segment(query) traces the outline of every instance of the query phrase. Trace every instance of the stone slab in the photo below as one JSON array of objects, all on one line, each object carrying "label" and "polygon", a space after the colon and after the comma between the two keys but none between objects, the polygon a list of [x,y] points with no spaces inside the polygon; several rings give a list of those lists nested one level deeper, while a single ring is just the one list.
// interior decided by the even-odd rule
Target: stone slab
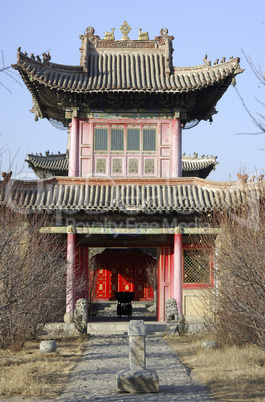
[{"label": "stone slab", "polygon": [[117,383],[117,392],[134,393],[159,393],[159,381],[157,373],[153,370],[142,370],[138,371],[126,370],[121,370],[117,375],[116,383]]},{"label": "stone slab", "polygon": [[69,336],[77,336],[81,334],[76,330],[74,323],[48,323],[47,325],[46,323],[41,334],[41,338],[44,339],[48,337],[49,338],[57,338]]}]

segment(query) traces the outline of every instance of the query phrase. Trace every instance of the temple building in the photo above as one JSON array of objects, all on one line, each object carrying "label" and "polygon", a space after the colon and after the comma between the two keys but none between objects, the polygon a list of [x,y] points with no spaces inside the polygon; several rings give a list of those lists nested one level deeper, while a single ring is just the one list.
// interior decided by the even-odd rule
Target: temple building
[{"label": "temple building", "polygon": [[64,233],[67,244],[67,271],[66,312],[72,315],[77,297],[87,297],[88,283],[81,295],[73,295],[72,285],[76,279],[75,268],[88,279],[89,248],[97,248],[101,251],[94,257],[97,261],[97,301],[113,300],[115,292],[135,292],[135,300],[153,300],[153,290],[147,280],[146,266],[157,265],[158,278],[157,289],[157,320],[165,321],[165,301],[169,298],[176,298],[179,311],[188,320],[201,312],[199,292],[212,284],[211,257],[207,259],[194,235],[201,233],[216,235],[217,229],[204,226],[203,217],[217,208],[229,206],[232,201],[243,202],[238,182],[214,182],[206,179],[217,164],[216,156],[185,155],[182,151],[182,134],[203,120],[211,122],[216,112],[216,105],[231,84],[235,86],[235,77],[242,72],[239,58],[222,59],[213,63],[205,56],[201,64],[191,67],[174,67],[173,62],[173,38],[164,27],[154,39],[149,39],[148,33],[140,30],[137,39],[129,39],[130,27],[125,21],[120,29],[120,38],[115,38],[113,29],[101,39],[90,26],[81,37],[80,66],[53,64],[50,54],[43,54],[43,58],[18,51],[17,63],[13,66],[19,73],[32,96],[35,119],[47,119],[68,128],[68,146],[65,154],[27,155],[26,161],[40,179],[31,181],[10,180],[10,190],[5,193],[6,202],[18,205],[31,213],[47,212],[53,219],[52,226],[43,227],[41,232]]}]

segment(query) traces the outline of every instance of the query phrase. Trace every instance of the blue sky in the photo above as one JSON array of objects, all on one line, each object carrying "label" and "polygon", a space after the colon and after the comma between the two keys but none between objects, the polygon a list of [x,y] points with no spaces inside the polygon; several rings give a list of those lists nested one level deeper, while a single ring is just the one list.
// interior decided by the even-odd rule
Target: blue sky
[{"label": "blue sky", "polygon": [[[45,2],[13,0],[2,2],[0,6],[0,49],[3,53],[5,67],[16,63],[17,48],[37,55],[49,50],[52,58],[52,62],[70,65],[78,65],[80,60],[80,42],[79,35],[84,33],[86,27],[93,26],[96,34],[103,38],[105,31],[110,31],[114,26],[116,39],[121,37],[120,26],[126,20],[132,29],[129,36],[132,40],[138,37],[138,27],[149,32],[150,40],[159,34],[161,28],[167,27],[170,35],[175,36],[173,57],[175,66],[193,66],[202,64],[205,53],[210,61],[232,56],[241,58],[241,67],[245,69],[244,73],[237,76],[237,89],[253,114],[265,114],[265,107],[260,102],[264,102],[265,86],[261,85],[251,70],[243,54],[249,55],[255,65],[265,71],[264,39],[265,35],[265,0],[240,1],[236,0],[217,2],[205,0],[180,1],[136,0],[132,2],[103,0],[99,1],[46,0]],[[217,105],[218,114],[214,116],[214,123],[202,122],[193,129],[183,131],[183,152],[192,155],[194,151],[200,154],[218,155],[219,164],[215,171],[209,176],[209,180],[237,180],[236,174],[243,167],[247,173],[251,174],[256,171],[264,171],[264,165],[265,147],[265,135],[238,135],[238,133],[257,133],[257,129],[246,112],[234,88],[231,86]],[[1,171],[9,171],[11,162],[13,171],[22,172],[22,177],[35,177],[23,162],[27,153],[44,152],[48,149],[52,152],[66,152],[67,132],[56,129],[46,119],[35,122],[35,115],[29,112],[32,106],[31,96],[21,79],[17,77],[22,87],[6,74],[0,72],[0,80],[11,92],[0,85],[0,148],[6,146],[2,161]]]}]

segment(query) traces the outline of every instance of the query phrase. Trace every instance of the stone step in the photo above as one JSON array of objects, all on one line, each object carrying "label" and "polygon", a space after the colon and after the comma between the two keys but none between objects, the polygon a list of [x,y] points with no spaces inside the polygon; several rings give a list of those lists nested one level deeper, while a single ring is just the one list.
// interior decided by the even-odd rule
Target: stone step
[{"label": "stone step", "polygon": [[[119,321],[87,322],[87,333],[93,335],[102,335],[127,334],[130,321],[128,318],[128,321]],[[75,336],[80,335],[76,329],[74,324],[58,323],[50,323],[45,325],[41,337],[43,339],[54,338],[58,338],[68,336]],[[147,328],[147,334],[161,335],[165,333],[167,329],[167,325],[165,322],[149,321],[144,321]]]},{"label": "stone step", "polygon": [[[144,318],[139,316],[137,317],[117,319],[117,317],[89,317],[89,321],[87,324],[87,333],[93,335],[102,335],[123,334],[127,334],[129,325],[131,320],[143,320],[147,328],[147,334],[162,335],[166,333],[175,333],[176,326],[176,322],[163,322],[155,321],[155,317],[148,317]],[[41,335],[42,339],[58,338],[68,336],[75,336],[80,335],[76,329],[74,324],[68,324],[60,322],[61,323],[50,323],[45,325]],[[205,324],[199,316],[197,320],[193,317],[189,317],[185,323],[185,332],[193,334],[205,330]]]},{"label": "stone step", "polygon": [[[127,334],[128,330],[129,322],[119,322],[88,322],[87,327],[87,333],[94,335],[95,334]],[[148,334],[161,334],[166,332],[167,326],[165,322],[149,321],[145,321],[146,329]]]},{"label": "stone step", "polygon": [[[155,312],[155,306],[153,302],[143,302],[139,301],[135,302],[133,300],[132,305],[132,309],[133,315],[142,316],[152,316],[156,315]],[[96,303],[96,315],[102,317],[107,317],[116,315],[117,309],[117,301],[109,301],[107,302],[100,302]]]}]

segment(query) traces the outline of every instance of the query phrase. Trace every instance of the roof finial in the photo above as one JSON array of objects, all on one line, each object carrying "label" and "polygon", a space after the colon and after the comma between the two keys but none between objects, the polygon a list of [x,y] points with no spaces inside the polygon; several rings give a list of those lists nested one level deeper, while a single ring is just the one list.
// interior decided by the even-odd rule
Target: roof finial
[{"label": "roof finial", "polygon": [[128,36],[128,35],[131,30],[131,29],[127,22],[125,20],[123,24],[120,28],[121,31],[123,35],[124,36],[120,39],[123,40],[130,40]]}]

